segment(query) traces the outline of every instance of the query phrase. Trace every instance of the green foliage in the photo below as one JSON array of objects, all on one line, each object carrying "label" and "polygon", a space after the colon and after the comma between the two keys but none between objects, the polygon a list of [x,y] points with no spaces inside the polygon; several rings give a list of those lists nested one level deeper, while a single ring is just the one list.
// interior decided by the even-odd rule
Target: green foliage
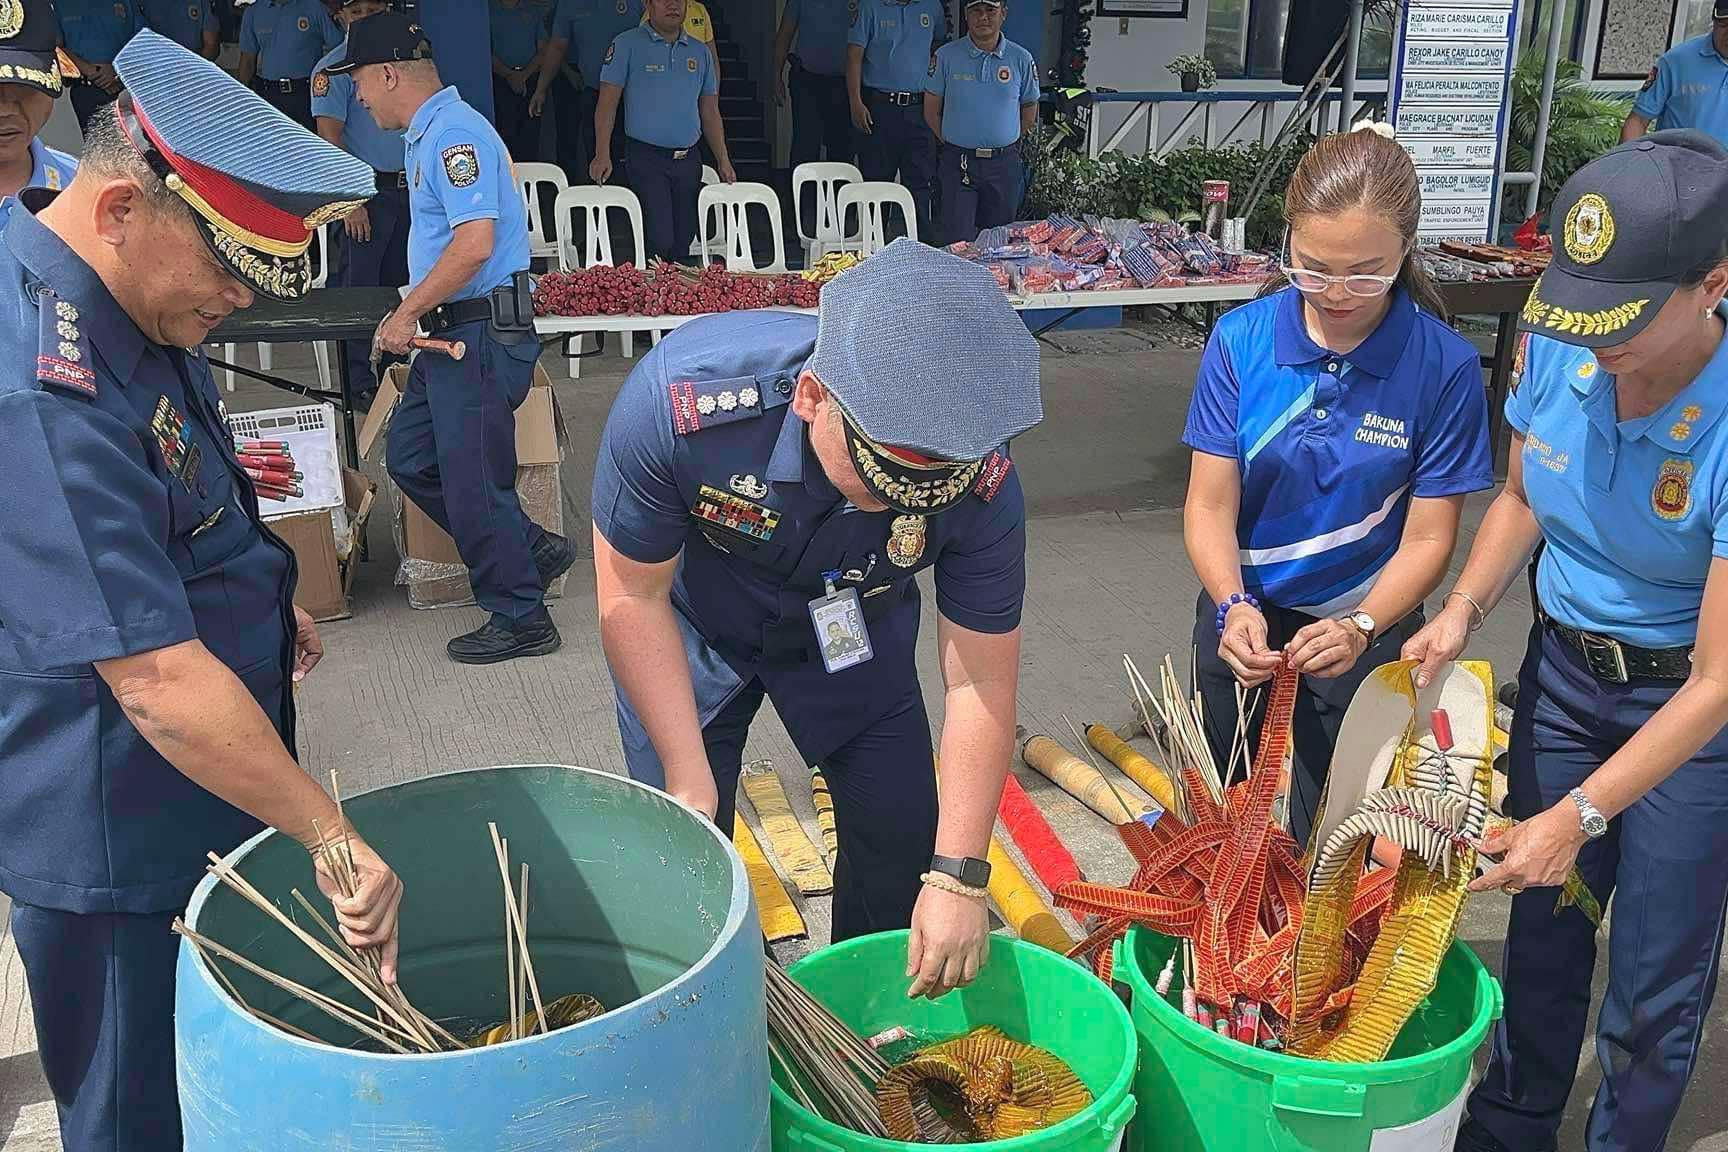
[{"label": "green foliage", "polygon": [[1215,67],[1211,60],[1203,56],[1190,54],[1177,56],[1166,65],[1167,71],[1179,77],[1190,73],[1197,77],[1200,89],[1208,89],[1216,85],[1217,77]]},{"label": "green foliage", "polygon": [[[1541,181],[1540,208],[1544,213],[1565,181],[1583,165],[1616,145],[1634,94],[1593,91],[1583,79],[1579,63],[1562,59],[1557,66]],[[1511,118],[1506,169],[1510,171],[1530,171],[1538,118],[1544,55],[1535,49],[1521,55],[1512,77]],[[1504,197],[1502,227],[1515,227],[1523,221],[1527,186],[1513,186]]]},{"label": "green foliage", "polygon": [[[1161,160],[1111,152],[1094,161],[1079,153],[1065,152],[1038,162],[1022,216],[1037,218],[1054,212],[1146,220],[1198,220],[1202,207],[1202,184],[1209,180],[1228,180],[1235,206],[1270,153],[1264,146],[1255,143],[1219,148],[1192,146],[1171,153]],[[1276,246],[1282,234],[1282,190],[1311,140],[1305,136],[1287,141],[1276,153],[1273,179],[1247,227],[1248,246],[1265,249]]]}]

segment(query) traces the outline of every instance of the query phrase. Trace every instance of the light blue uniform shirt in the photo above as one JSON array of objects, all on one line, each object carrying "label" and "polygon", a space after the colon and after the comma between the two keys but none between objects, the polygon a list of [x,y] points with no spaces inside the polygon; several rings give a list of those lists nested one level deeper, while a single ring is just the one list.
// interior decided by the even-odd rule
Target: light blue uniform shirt
[{"label": "light blue uniform shirt", "polygon": [[693,146],[700,136],[699,97],[718,93],[718,81],[709,47],[693,40],[681,29],[675,40],[667,41],[645,23],[618,35],[605,55],[600,75],[601,82],[623,88],[625,134],[630,138],[662,148],[681,149]]},{"label": "light blue uniform shirt", "polygon": [[313,117],[326,117],[343,123],[342,147],[377,171],[402,172],[405,165],[404,132],[382,129],[366,108],[358,101],[351,73],[330,73],[325,70],[343,55],[345,46],[333,50],[318,62],[312,80],[311,110]]},{"label": "light blue uniform shirt", "polygon": [[805,71],[826,76],[844,76],[847,39],[853,0],[787,0],[785,12],[796,24],[796,53]]},{"label": "light blue uniform shirt", "polygon": [[78,160],[70,155],[45,145],[39,137],[33,139],[30,146],[33,165],[26,187],[39,187],[57,191],[66,187],[71,181],[77,170]]},{"label": "light blue uniform shirt", "polygon": [[1527,334],[1522,378],[1504,406],[1508,423],[1523,436],[1522,471],[1526,499],[1547,540],[1538,569],[1538,594],[1545,612],[1560,623],[1651,649],[1694,644],[1705,581],[1712,557],[1728,557],[1728,437],[1721,420],[1728,398],[1728,340],[1724,340],[1702,373],[1658,412],[1636,420],[1617,421],[1614,378],[1599,368],[1590,350]]},{"label": "light blue uniform shirt", "polygon": [[219,20],[214,9],[214,0],[138,0],[142,22],[146,26],[194,52],[200,52],[202,48],[204,31],[219,28]]},{"label": "light blue uniform shirt", "polygon": [[1656,122],[1661,129],[1693,128],[1704,132],[1728,145],[1728,63],[1717,53],[1710,34],[1706,33],[1674,47],[1657,60],[1655,79],[1638,96],[1634,104],[1635,114]]},{"label": "light blue uniform shirt", "polygon": [[411,284],[418,285],[444,252],[456,226],[478,219],[495,220],[493,252],[477,274],[451,300],[481,298],[530,265],[526,209],[511,172],[508,154],[494,127],[477,111],[462,101],[456,87],[446,87],[429,99],[413,117],[405,135],[411,218],[408,257]]},{"label": "light blue uniform shirt", "polygon": [[342,35],[320,0],[257,0],[245,9],[241,26],[239,46],[242,53],[257,54],[257,74],[265,80],[304,79],[309,77],[321,57],[342,44]]},{"label": "light blue uniform shirt", "polygon": [[519,0],[514,7],[506,7],[496,0],[491,0],[489,16],[492,53],[507,66],[514,68],[523,67],[533,59],[541,43],[547,38],[547,34],[544,9],[528,0]]},{"label": "light blue uniform shirt", "polygon": [[560,0],[554,17],[552,34],[555,39],[563,39],[571,46],[567,60],[579,71],[584,88],[597,89],[605,54],[618,34],[640,25],[643,13],[642,0]]},{"label": "light blue uniform shirt", "polygon": [[921,92],[928,76],[933,46],[945,28],[943,11],[937,0],[912,0],[904,4],[897,0],[860,0],[857,14],[848,34],[848,44],[863,46],[862,83],[864,87],[893,92]]},{"label": "light blue uniform shirt", "polygon": [[1325,618],[1357,609],[1399,544],[1412,497],[1435,498],[1482,490],[1492,486],[1486,401],[1478,355],[1471,344],[1436,317],[1423,312],[1398,288],[1379,327],[1349,354],[1335,355],[1315,343],[1306,332],[1299,292],[1290,287],[1232,311],[1219,321],[1204,352],[1183,440],[1197,451],[1238,461],[1242,488],[1237,527],[1244,588],[1267,603]]},{"label": "light blue uniform shirt", "polygon": [[139,15],[133,0],[60,0],[55,9],[59,19],[63,44],[69,52],[91,63],[110,63],[139,28]]},{"label": "light blue uniform shirt", "polygon": [[993,52],[984,52],[968,37],[947,43],[937,50],[935,68],[926,79],[924,90],[942,97],[942,140],[962,148],[1002,148],[1017,142],[1021,136],[1020,107],[1038,102],[1040,94],[1036,61],[1028,50],[1002,36]]}]

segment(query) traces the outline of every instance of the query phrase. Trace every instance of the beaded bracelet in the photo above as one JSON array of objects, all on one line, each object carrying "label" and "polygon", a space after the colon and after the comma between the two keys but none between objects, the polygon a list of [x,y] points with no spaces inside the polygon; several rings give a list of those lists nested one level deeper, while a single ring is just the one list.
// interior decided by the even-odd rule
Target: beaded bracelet
[{"label": "beaded bracelet", "polygon": [[942,873],[926,872],[920,876],[921,883],[953,895],[984,901],[988,895],[987,889],[971,887]]},{"label": "beaded bracelet", "polygon": [[1258,611],[1262,608],[1260,602],[1252,593],[1238,592],[1233,593],[1218,605],[1215,623],[1217,634],[1222,637],[1225,627],[1225,623],[1229,610],[1233,607],[1240,604],[1246,604]]}]

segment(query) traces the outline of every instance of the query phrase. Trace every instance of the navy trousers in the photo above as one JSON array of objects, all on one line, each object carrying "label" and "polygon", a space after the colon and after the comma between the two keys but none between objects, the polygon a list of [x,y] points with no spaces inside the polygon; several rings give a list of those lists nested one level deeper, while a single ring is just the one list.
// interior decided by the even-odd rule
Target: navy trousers
[{"label": "navy trousers", "polygon": [[529,91],[519,95],[504,78],[494,75],[492,84],[494,103],[494,123],[513,161],[517,163],[537,161],[541,121],[528,115],[533,81],[530,81]]},{"label": "navy trousers", "polygon": [[[1699,754],[1613,820],[1606,835],[1585,845],[1576,862],[1586,882],[1605,906],[1613,895],[1607,991],[1599,1014],[1596,1047],[1603,1075],[1585,1130],[1588,1152],[1660,1152],[1697,1058],[1702,1028],[1713,997],[1728,887],[1728,734],[1717,733]],[[1584,1040],[1597,948],[1596,932],[1574,908],[1554,914],[1557,888],[1538,888],[1514,897],[1504,957],[1505,1014],[1496,1028],[1489,1067],[1471,1096],[1459,1146],[1532,1152],[1553,1151]],[[1509,755],[1509,810],[1519,818],[1529,818],[1557,803],[1623,745],[1675,693],[1676,683],[1641,679],[1624,685],[1602,684],[1590,674],[1582,657],[1536,626],[1522,667]]]},{"label": "navy trousers", "polygon": [[702,158],[694,143],[681,158],[674,158],[674,151],[631,139],[628,143],[628,183],[642,205],[645,247],[649,257],[688,264],[690,246],[696,234],[698,198],[701,190]]},{"label": "navy trousers", "polygon": [[[408,283],[407,250],[410,222],[408,192],[405,187],[380,192],[365,204],[371,227],[371,240],[364,242],[355,240],[340,223],[332,226],[331,235],[341,237],[336,246],[338,255],[334,279],[342,287],[400,287]],[[366,341],[347,341],[347,357],[353,391],[359,397],[375,392],[377,385],[369,360],[369,348]]]},{"label": "navy trousers", "polygon": [[78,914],[19,904],[11,909],[12,932],[26,971],[42,1067],[57,1106],[64,1152],[179,1152],[181,1145],[180,1113],[176,1091],[173,1023],[177,938],[170,930],[175,915]]},{"label": "navy trousers", "polygon": [[893,103],[880,93],[869,92],[867,102],[871,116],[872,132],[860,138],[860,169],[866,181],[898,181],[910,191],[914,203],[919,239],[927,241],[934,238],[932,227],[932,197],[936,163],[934,140],[923,118],[921,98],[906,106]]},{"label": "navy trousers", "polygon": [[390,475],[409,499],[452,537],[469,572],[476,603],[486,610],[511,622],[540,618],[544,613],[543,592],[532,557],[532,545],[545,534],[523,511],[516,493],[515,409],[528,397],[539,344],[505,345],[493,337],[485,320],[439,332],[440,338],[465,341],[469,354],[461,361],[428,352],[415,356],[406,390],[389,426],[387,463]]},{"label": "navy trousers", "polygon": [[[1398,659],[1404,641],[1420,627],[1424,619],[1420,609],[1381,633],[1346,674],[1332,678],[1302,677],[1292,719],[1292,777],[1289,798],[1289,827],[1299,846],[1307,843],[1318,809],[1343,717],[1359,686],[1375,668]],[[1193,639],[1196,651],[1198,686],[1204,701],[1206,738],[1221,774],[1228,767],[1237,714],[1234,674],[1217,654],[1216,605],[1203,591],[1198,598]],[[1307,614],[1267,605],[1268,647],[1277,652],[1302,628],[1316,620]],[[1265,690],[1248,726],[1249,752],[1257,751],[1264,717]]]},{"label": "navy trousers", "polygon": [[789,84],[793,122],[791,148],[792,166],[825,159],[830,162],[852,162],[855,151],[848,98],[844,76],[828,76],[808,71],[794,59],[790,68]]},{"label": "navy trousers", "polygon": [[980,230],[1010,223],[1014,220],[1023,191],[1024,172],[1018,144],[997,150],[989,157],[981,157],[971,150],[946,143],[941,149],[939,175],[941,194],[941,223],[943,235],[938,242],[943,245],[976,239]]}]

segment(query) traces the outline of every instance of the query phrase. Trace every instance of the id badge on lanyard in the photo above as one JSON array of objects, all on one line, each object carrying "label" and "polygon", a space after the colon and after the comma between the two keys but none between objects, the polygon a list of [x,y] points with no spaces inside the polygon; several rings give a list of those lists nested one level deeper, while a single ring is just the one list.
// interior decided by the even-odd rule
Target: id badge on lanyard
[{"label": "id badge on lanyard", "polygon": [[837,591],[834,582],[842,574],[836,570],[822,573],[826,591],[822,596],[807,603],[817,643],[827,673],[833,674],[861,664],[873,658],[873,650],[862,612],[858,593],[855,587]]}]

